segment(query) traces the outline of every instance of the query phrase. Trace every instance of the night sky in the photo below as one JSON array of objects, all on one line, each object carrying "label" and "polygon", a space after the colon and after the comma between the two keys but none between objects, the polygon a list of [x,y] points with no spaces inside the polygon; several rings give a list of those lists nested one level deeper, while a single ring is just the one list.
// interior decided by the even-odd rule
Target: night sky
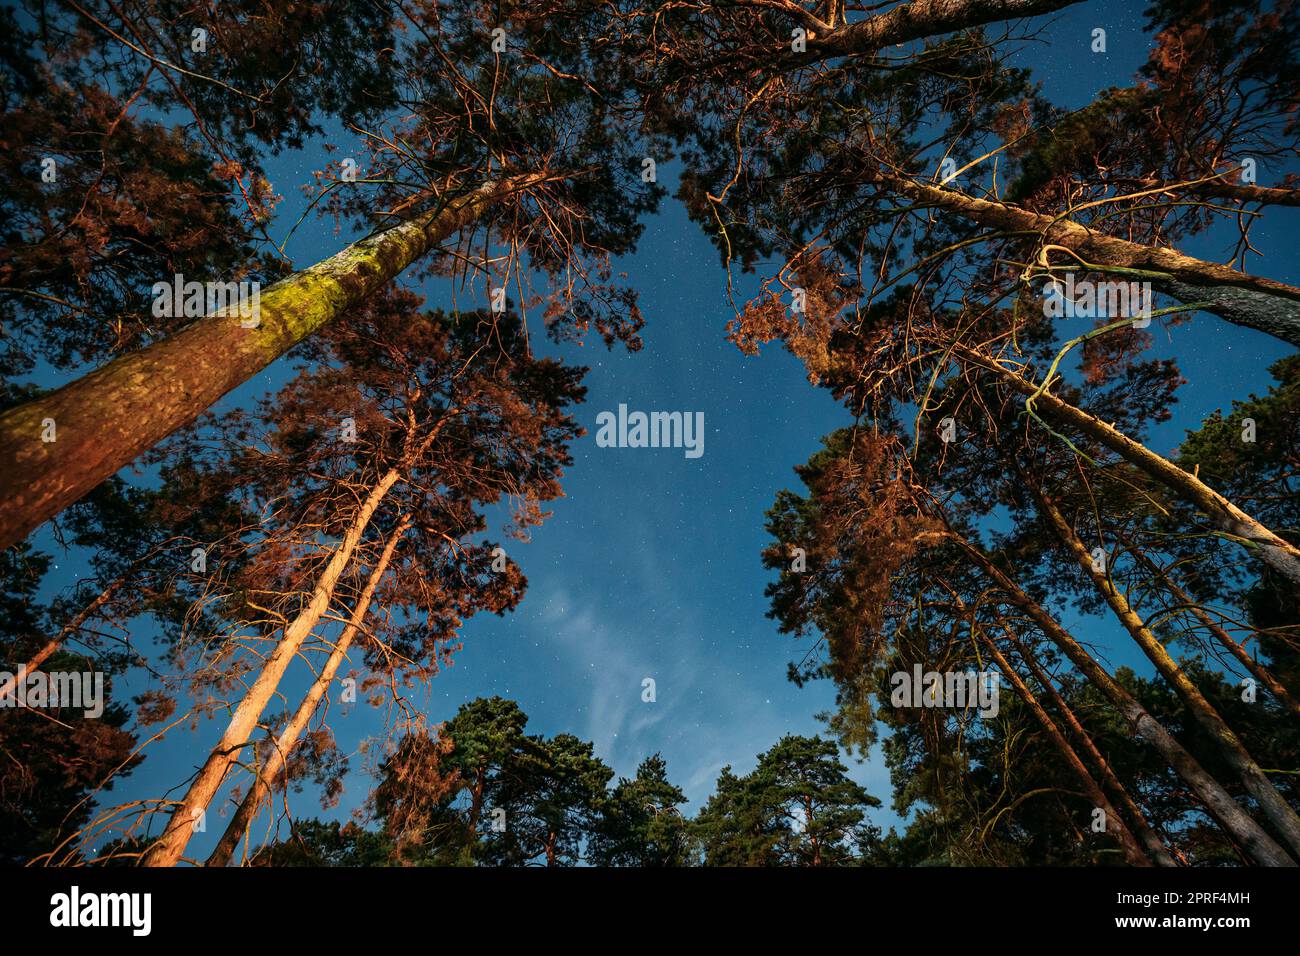
[{"label": "night sky", "polygon": [[[470,619],[455,663],[414,698],[435,722],[450,718],[462,702],[493,693],[516,700],[530,717],[529,733],[570,732],[594,742],[597,754],[625,777],[655,751],[666,757],[670,777],[692,799],[685,812],[698,810],[724,764],[749,772],[757,755],[788,733],[814,734],[823,728],[813,715],[832,706],[833,689],[825,682],[800,689],[786,681],[786,664],[807,652],[765,617],[764,512],[782,487],[800,487],[792,470],[818,448],[820,437],[850,420],[826,392],[808,385],[801,365],[776,345],[750,359],[726,341],[726,275],[710,242],[673,198],[678,165],[660,162],[659,175],[671,196],[649,222],[638,252],[618,264],[638,291],[646,320],[643,352],[542,343],[540,316],[530,316],[530,332],[540,351],[589,366],[587,402],[577,413],[588,434],[576,442],[562,498],[528,545],[503,541],[529,579],[528,593],[513,615]],[[1045,24],[1038,43],[1024,44],[1018,55],[1059,105],[1079,107],[1105,86],[1130,84],[1151,39],[1141,30],[1140,3],[1074,6]],[[1167,454],[1206,414],[1268,386],[1266,367],[1288,349],[1278,341],[1201,314],[1175,329],[1154,328],[1157,352],[1176,356],[1187,380],[1172,421],[1153,430],[1152,447]],[[642,411],[704,411],[705,454],[688,460],[680,449],[597,448],[596,415],[621,403]],[[145,763],[102,798],[101,805],[158,796],[184,783],[226,724],[222,719],[175,731],[148,749]],[[340,804],[329,815],[346,815],[360,805],[370,788],[363,742],[383,733],[385,711],[333,704],[328,721],[354,768]],[[271,235],[283,237],[304,208],[299,186],[329,160],[317,142],[268,162],[274,190],[284,195]],[[1251,268],[1285,282],[1300,283],[1294,239],[1298,210],[1277,208],[1252,235],[1266,259]],[[332,222],[309,218],[287,248],[298,268],[333,254],[356,235],[336,235]],[[1147,668],[1102,621],[1068,620],[1082,639],[1097,642],[1109,664]],[[885,828],[901,822],[890,810],[889,776],[877,754],[863,763],[851,762],[853,775],[886,804],[869,818]],[[280,385],[289,366],[283,361],[224,401],[225,407]],[[1232,248],[1227,233],[1214,233],[1184,247],[1188,253],[1223,260]],[[84,564],[76,554],[59,556],[59,588],[73,582]],[[204,855],[225,824],[211,823],[190,845],[189,855]],[[296,817],[322,814],[314,792],[304,792],[292,804]],[[138,675],[115,683],[118,700],[147,688],[148,682]],[[301,667],[281,689],[294,706],[307,678]],[[447,304],[450,290],[436,280],[422,287],[432,304]],[[1109,53],[1090,53],[1091,30],[1106,28]],[[656,680],[657,701],[642,703],[642,680]],[[752,277],[739,277],[738,302],[754,288]],[[1284,172],[1261,167],[1260,184],[1271,184]],[[58,556],[48,531],[37,542]]]}]

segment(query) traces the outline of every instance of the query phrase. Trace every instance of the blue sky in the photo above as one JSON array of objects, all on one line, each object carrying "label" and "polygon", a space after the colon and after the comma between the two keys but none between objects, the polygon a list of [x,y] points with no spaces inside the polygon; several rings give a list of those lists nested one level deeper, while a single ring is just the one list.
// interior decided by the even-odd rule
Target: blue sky
[{"label": "blue sky", "polygon": [[[831,707],[833,689],[824,683],[799,689],[786,681],[786,662],[805,652],[766,618],[763,515],[778,489],[796,484],[792,469],[818,448],[820,437],[849,420],[827,393],[809,386],[798,362],[776,346],[748,358],[726,341],[726,278],[712,245],[671,197],[648,225],[638,251],[619,264],[639,293],[647,321],[642,352],[541,344],[539,350],[590,367],[587,402],[578,415],[590,433],[576,443],[563,498],[529,544],[506,545],[530,580],[521,608],[503,618],[475,617],[463,629],[464,648],[420,698],[433,721],[447,719],[468,699],[495,694],[515,699],[529,715],[532,733],[570,732],[595,743],[597,754],[624,776],[649,754],[663,753],[671,776],[698,808],[726,763],[743,772],[783,734],[819,732],[814,713]],[[1057,104],[1081,106],[1103,87],[1130,82],[1148,49],[1136,3],[1102,3],[1069,8],[1042,31],[1047,44],[1027,44],[1020,55]],[[1188,380],[1173,421],[1155,429],[1153,446],[1166,453],[1205,415],[1267,385],[1266,366],[1288,349],[1276,340],[1201,315],[1168,334],[1157,330],[1157,350],[1176,356]],[[703,411],[706,433],[704,457],[687,460],[680,450],[597,448],[596,415],[621,403],[640,410]],[[202,762],[225,720],[175,732],[149,749],[147,761],[108,796],[111,801],[160,796]],[[338,814],[353,810],[369,792],[362,742],[383,732],[383,715],[366,707],[332,707],[329,721],[344,751],[358,752]],[[298,188],[326,159],[316,143],[268,162],[274,188],[285,196],[272,235],[283,236],[304,208]],[[1254,236],[1272,278],[1300,282],[1293,235],[1297,210],[1272,210]],[[332,223],[307,219],[287,250],[299,267],[329,256],[354,236],[335,234]],[[884,827],[895,824],[885,766],[875,758],[851,764],[853,775],[886,804],[871,819]],[[1112,649],[1110,664],[1139,664],[1113,631],[1095,621],[1074,623],[1080,636]],[[281,363],[225,400],[227,407],[284,381],[286,365]],[[1191,253],[1222,259],[1229,249],[1221,235],[1188,245]],[[1091,30],[1107,29],[1108,54],[1090,53]],[[311,792],[296,797],[296,816],[320,813]],[[60,560],[63,586],[81,563],[75,554]],[[660,179],[673,193],[678,167],[660,163]],[[642,702],[642,680],[656,680],[656,702]],[[448,290],[433,283],[425,289],[434,303],[445,301]],[[285,686],[291,702],[305,677],[299,672]],[[117,693],[136,693],[146,685],[133,679]],[[202,854],[208,844],[199,836],[190,851]],[[212,824],[206,837],[211,842],[224,824]],[[1263,170],[1261,183],[1280,174]],[[533,342],[542,341],[534,318]]]}]

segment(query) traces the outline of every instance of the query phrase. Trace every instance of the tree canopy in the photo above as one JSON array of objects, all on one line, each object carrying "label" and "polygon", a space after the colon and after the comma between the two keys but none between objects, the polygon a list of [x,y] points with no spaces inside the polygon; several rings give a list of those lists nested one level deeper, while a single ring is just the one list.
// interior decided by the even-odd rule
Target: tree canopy
[{"label": "tree canopy", "polygon": [[[56,865],[461,866],[1297,866],[1300,862],[1300,291],[1284,249],[1300,194],[1300,17],[1294,0],[1151,0],[1141,14],[1142,53],[1127,77],[1111,67],[1086,103],[1058,103],[1043,56],[1086,70],[1107,50],[1107,26],[1057,32],[1084,0],[809,0],[235,1],[195,6],[166,0],[19,0],[0,11],[0,447],[0,863]],[[818,734],[785,733],[672,780],[667,752],[634,738],[615,760],[599,733],[530,720],[514,699],[432,694],[482,618],[511,616],[529,599],[522,545],[551,518],[575,464],[590,368],[682,335],[684,317],[643,313],[642,284],[690,273],[716,296],[715,334],[752,360],[775,342],[797,360],[788,387],[824,397],[836,424],[807,430],[790,487],[764,486],[766,544],[747,574],[776,631],[797,643],[787,673],[794,688],[825,681],[834,700]],[[672,194],[712,262],[639,259]],[[1260,360],[1247,387],[1187,379],[1229,349]],[[857,760],[888,770],[897,825],[883,832]],[[378,733],[345,741],[337,715],[366,706]],[[627,524],[644,504],[633,487],[602,490]],[[68,693],[103,685],[108,703],[91,717]],[[676,535],[673,549],[703,577],[711,560]],[[170,780],[138,800],[115,797],[156,771]],[[709,606],[713,648],[740,659]],[[719,383],[695,372],[696,400]],[[297,812],[309,790],[324,816]]]}]

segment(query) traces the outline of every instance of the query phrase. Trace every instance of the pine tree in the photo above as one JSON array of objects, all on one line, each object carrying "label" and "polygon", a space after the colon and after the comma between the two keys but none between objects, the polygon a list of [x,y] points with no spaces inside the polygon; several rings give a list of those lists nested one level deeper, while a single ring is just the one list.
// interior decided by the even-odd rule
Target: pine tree
[{"label": "pine tree", "polygon": [[852,863],[864,833],[866,809],[880,805],[878,800],[849,778],[834,743],[817,737],[787,736],[758,757],[758,765],[752,773],[739,778],[725,767],[717,782],[716,792],[702,809],[694,825],[703,850],[706,865],[743,866],[838,866]]}]

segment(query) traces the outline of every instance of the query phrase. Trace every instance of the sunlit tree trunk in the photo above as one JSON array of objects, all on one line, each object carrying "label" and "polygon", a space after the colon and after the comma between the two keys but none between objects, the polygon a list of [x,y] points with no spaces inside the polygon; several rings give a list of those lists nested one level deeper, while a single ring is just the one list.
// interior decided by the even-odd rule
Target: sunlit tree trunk
[{"label": "sunlit tree trunk", "polygon": [[[1119,844],[1130,864],[1140,866],[1153,866],[1153,861],[1139,844],[1135,836],[1063,734],[990,636],[981,629],[979,633],[995,662],[1080,782],[1093,806],[1102,809],[1107,819],[1107,831]],[[1166,858],[1162,865],[1174,865],[1172,858]]]},{"label": "sunlit tree trunk", "polygon": [[192,834],[195,822],[210,804],[230,768],[236,763],[286,670],[327,610],[340,577],[350,561],[363,534],[383,499],[399,478],[399,471],[393,468],[379,480],[361,506],[318,580],[307,607],[285,627],[283,636],[255,681],[237,707],[224,734],[199,771],[182,801],[176,807],[163,833],[146,853],[142,861],[146,866],[173,866],[179,861]]},{"label": "sunlit tree trunk", "polygon": [[1183,701],[1228,765],[1233,768],[1247,790],[1258,802],[1262,811],[1296,853],[1300,853],[1300,817],[1286,802],[1248,752],[1239,738],[1191,679],[1185,673],[1111,580],[1109,570],[1099,570],[1091,554],[1049,496],[1040,489],[1034,489],[1044,512],[1059,538],[1109,605],[1117,618],[1161,674]]},{"label": "sunlit tree trunk", "polygon": [[[547,178],[542,173],[488,183],[424,215],[355,243],[332,257],[276,283],[261,294],[257,326],[247,329],[238,313],[207,316],[155,344],[120,358],[44,397],[17,406],[0,415],[0,443],[9,458],[0,470],[0,549],[11,546],[180,427],[185,426],[225,394],[255,375],[292,347],[365,300],[444,240],[479,217],[495,198]],[[43,441],[49,422],[54,429],[54,441]]]},{"label": "sunlit tree trunk", "polygon": [[374,593],[389,565],[396,546],[409,526],[409,521],[403,520],[392,533],[353,609],[350,619],[334,645],[323,667],[292,717],[277,737],[265,765],[260,769],[219,841],[206,862],[207,867],[220,867],[228,864],[239,841],[244,837],[253,818],[270,796],[286,768],[288,758],[297,745],[333,681],[370,607]]},{"label": "sunlit tree trunk", "polygon": [[1296,866],[1295,862],[1278,843],[1251,818],[1232,797],[1158,721],[1134,698],[1040,605],[1027,594],[976,546],[953,531],[946,536],[955,542],[1041,630],[1104,695],[1128,722],[1136,737],[1152,745],[1250,858],[1265,866]]},{"label": "sunlit tree trunk", "polygon": [[1201,511],[1230,539],[1244,544],[1265,563],[1300,587],[1300,549],[1279,536],[1204,483],[1198,476],[1188,472],[1125,435],[1110,425],[1047,392],[1038,394],[1038,385],[1004,367],[991,358],[965,346],[955,344],[952,348],[953,353],[993,373],[1004,383],[1025,395],[1035,395],[1034,408],[1038,414],[1075,429],[1103,445]]}]

